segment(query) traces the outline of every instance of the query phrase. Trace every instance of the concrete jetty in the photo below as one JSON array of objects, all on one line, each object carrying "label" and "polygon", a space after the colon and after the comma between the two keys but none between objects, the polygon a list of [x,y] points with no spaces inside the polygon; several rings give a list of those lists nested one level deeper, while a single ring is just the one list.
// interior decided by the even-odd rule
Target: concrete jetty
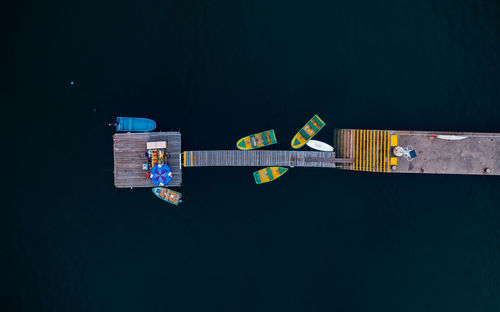
[{"label": "concrete jetty", "polygon": [[500,175],[500,133],[451,132],[429,131],[374,130],[356,129],[336,129],[334,133],[334,146],[340,157],[352,157],[354,160],[352,164],[340,165],[336,167],[348,170],[375,172],[396,173],[458,174],[475,175]]},{"label": "concrete jetty", "polygon": [[403,147],[412,146],[415,150],[418,156],[410,161],[405,157],[399,157],[398,164],[391,172],[402,173],[458,174],[464,174],[481,175],[485,174],[494,175],[500,175],[500,134],[495,133],[438,132],[412,131],[393,131],[392,133],[398,136],[398,145]]}]

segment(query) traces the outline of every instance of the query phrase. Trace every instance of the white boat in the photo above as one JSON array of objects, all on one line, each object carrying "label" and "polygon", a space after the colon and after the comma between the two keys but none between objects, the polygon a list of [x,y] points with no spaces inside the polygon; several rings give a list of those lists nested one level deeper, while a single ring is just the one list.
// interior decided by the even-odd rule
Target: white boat
[{"label": "white boat", "polygon": [[328,144],[317,140],[310,140],[306,143],[310,148],[321,151],[330,152],[334,150],[334,148]]},{"label": "white boat", "polygon": [[440,139],[449,140],[462,140],[466,138],[467,138],[467,136],[453,135],[437,135],[436,137]]}]

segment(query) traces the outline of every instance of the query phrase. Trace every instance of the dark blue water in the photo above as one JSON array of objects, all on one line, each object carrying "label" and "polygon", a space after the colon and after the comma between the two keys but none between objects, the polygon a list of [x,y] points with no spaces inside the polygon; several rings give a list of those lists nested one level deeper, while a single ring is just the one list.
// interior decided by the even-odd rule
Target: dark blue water
[{"label": "dark blue water", "polygon": [[156,199],[149,189],[119,190],[113,187],[112,131],[106,126],[116,115],[152,117],[159,123],[159,130],[182,130],[184,149],[231,149],[240,136],[272,128],[276,129],[279,149],[288,149],[291,136],[316,112],[328,123],[318,138],[331,143],[334,127],[500,132],[500,6],[498,1],[203,1],[81,2],[13,2],[2,9],[2,78],[0,86],[4,123],[4,203],[0,211],[0,304],[2,311],[500,311],[500,179],[495,177],[412,175],[388,175],[318,169],[292,169],[276,183],[256,186],[251,175],[254,168],[189,168],[183,171],[185,203],[178,209]]}]

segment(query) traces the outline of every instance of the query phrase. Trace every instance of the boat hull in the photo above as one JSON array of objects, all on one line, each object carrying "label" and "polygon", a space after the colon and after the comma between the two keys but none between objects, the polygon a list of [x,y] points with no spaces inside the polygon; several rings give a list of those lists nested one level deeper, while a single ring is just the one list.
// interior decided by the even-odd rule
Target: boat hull
[{"label": "boat hull", "polygon": [[250,135],[242,138],[237,141],[236,147],[241,150],[252,150],[271,145],[278,143],[277,142],[274,130],[268,130],[266,131]]},{"label": "boat hull", "polygon": [[159,198],[171,204],[178,206],[181,201],[182,194],[173,190],[163,187],[154,187],[153,189],[152,187],[152,192]]},{"label": "boat hull", "polygon": [[292,148],[297,149],[301,148],[321,130],[326,124],[318,115],[314,115],[296,134],[292,139],[291,144]]},{"label": "boat hull", "polygon": [[320,151],[331,152],[335,149],[333,147],[326,143],[320,141],[314,140],[310,140],[305,144],[311,148]]},{"label": "boat hull", "polygon": [[152,131],[157,128],[156,122],[152,120],[147,118],[125,117],[116,117],[116,131],[123,132],[147,132]]},{"label": "boat hull", "polygon": [[437,135],[436,137],[439,139],[455,141],[462,140],[467,138],[467,136],[455,135]]},{"label": "boat hull", "polygon": [[280,177],[288,171],[288,168],[282,167],[267,167],[262,169],[261,169],[253,173],[255,182],[257,184],[262,184],[274,181]]}]

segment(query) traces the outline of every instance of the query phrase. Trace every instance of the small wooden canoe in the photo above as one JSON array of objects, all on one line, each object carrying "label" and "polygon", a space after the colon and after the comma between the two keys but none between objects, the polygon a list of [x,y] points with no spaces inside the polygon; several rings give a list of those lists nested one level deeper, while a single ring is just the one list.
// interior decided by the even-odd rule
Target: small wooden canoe
[{"label": "small wooden canoe", "polygon": [[274,130],[266,131],[250,135],[242,138],[237,141],[236,145],[238,149],[243,150],[250,150],[259,148],[271,145],[277,143],[277,142]]},{"label": "small wooden canoe", "polygon": [[273,181],[277,179],[281,176],[288,171],[288,168],[280,167],[267,167],[262,169],[261,169],[253,173],[256,184],[261,184]]},{"label": "small wooden canoe", "polygon": [[163,187],[154,187],[152,190],[155,195],[161,199],[167,202],[172,204],[177,205],[182,202],[181,198],[182,194],[173,190]]},{"label": "small wooden canoe", "polygon": [[297,133],[292,139],[291,144],[292,148],[297,149],[301,148],[303,146],[321,130],[326,124],[318,115],[314,115],[306,124]]},{"label": "small wooden canoe", "polygon": [[153,131],[156,127],[156,122],[150,119],[145,118],[127,117],[116,117],[116,121],[113,125],[116,127],[116,131],[125,132],[123,131],[138,132],[146,132]]}]

